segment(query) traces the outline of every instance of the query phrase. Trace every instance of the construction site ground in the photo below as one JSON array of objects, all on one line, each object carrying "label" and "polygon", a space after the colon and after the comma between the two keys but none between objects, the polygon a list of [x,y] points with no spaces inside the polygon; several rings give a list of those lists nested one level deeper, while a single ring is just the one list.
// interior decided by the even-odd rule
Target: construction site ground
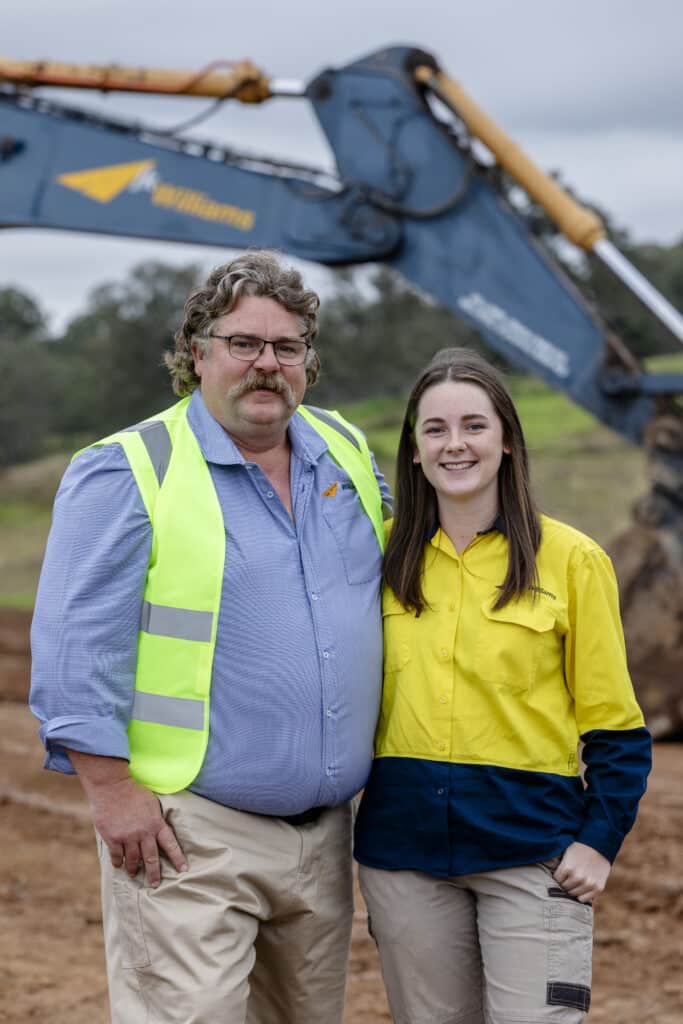
[{"label": "construction site ground", "polygon": [[[44,771],[36,724],[25,704],[28,690],[28,612],[0,611],[0,762],[2,769],[0,788],[0,1021],[4,1024],[104,1024],[108,1019],[96,856],[87,810],[77,780]],[[683,837],[683,744],[657,744],[654,770],[636,827],[625,843],[606,892],[596,907],[593,1007],[588,1018],[594,1024],[679,1024],[683,1019],[683,875],[680,868]],[[358,896],[354,926],[345,1024],[373,1024],[390,1021],[374,946],[367,933],[365,911]]]}]

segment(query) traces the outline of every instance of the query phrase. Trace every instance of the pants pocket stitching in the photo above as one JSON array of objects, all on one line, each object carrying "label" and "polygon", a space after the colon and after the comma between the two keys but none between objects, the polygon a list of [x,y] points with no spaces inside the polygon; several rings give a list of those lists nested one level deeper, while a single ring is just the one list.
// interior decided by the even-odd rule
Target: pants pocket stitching
[{"label": "pants pocket stitching", "polygon": [[550,1004],[576,1006],[580,998],[582,1004],[576,1008],[583,1009],[586,1000],[590,1001],[592,934],[592,911],[590,907],[572,899],[552,899],[544,906],[544,923],[548,933],[546,1002]]},{"label": "pants pocket stitching", "polygon": [[122,940],[122,968],[127,969],[136,969],[149,966],[151,962],[143,930],[140,904],[141,890],[131,888],[124,882],[114,880],[112,884],[113,897],[119,918]]}]

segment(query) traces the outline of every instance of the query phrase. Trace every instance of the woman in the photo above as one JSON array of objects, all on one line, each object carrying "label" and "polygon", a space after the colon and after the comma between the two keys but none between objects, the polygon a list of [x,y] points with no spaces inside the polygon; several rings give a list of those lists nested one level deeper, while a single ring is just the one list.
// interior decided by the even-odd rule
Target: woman
[{"label": "woman", "polygon": [[[394,1019],[401,1024],[499,1024],[582,1020],[590,1002],[592,902],[604,888],[613,859],[633,821],[650,765],[650,740],[629,681],[613,570],[605,553],[587,536],[538,512],[531,496],[525,442],[515,407],[495,369],[465,348],[440,351],[419,378],[408,401],[397,457],[397,508],[386,550],[384,576],[385,677],[373,770],[361,804],[356,829],[356,857]],[[579,774],[578,741],[585,764],[585,789]]]}]

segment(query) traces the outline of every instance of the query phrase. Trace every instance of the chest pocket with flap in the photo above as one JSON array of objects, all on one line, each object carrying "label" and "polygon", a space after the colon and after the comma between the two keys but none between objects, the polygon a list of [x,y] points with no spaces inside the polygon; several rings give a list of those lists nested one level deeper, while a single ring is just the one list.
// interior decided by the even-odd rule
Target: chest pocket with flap
[{"label": "chest pocket with flap", "polygon": [[409,617],[414,618],[413,613],[407,611],[389,588],[385,585],[382,596],[382,607],[384,642],[384,673],[394,673],[404,668],[410,662],[410,626]]},{"label": "chest pocket with flap", "polygon": [[513,695],[523,695],[534,685],[542,659],[557,658],[561,640],[556,631],[556,615],[553,609],[542,603],[523,598],[519,601],[512,601],[499,610],[493,611],[488,600],[482,604],[475,654],[475,670],[482,684],[496,686]]}]

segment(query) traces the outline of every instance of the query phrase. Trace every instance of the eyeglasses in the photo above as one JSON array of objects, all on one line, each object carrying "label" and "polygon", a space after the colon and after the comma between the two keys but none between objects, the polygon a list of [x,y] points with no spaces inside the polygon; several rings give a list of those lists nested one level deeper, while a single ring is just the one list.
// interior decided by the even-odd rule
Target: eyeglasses
[{"label": "eyeglasses", "polygon": [[302,340],[292,340],[286,339],[270,341],[247,335],[236,334],[229,336],[225,336],[218,334],[209,334],[209,337],[227,342],[230,354],[236,359],[249,362],[255,361],[262,353],[266,345],[271,344],[275,357],[279,364],[290,366],[302,364],[305,360],[312,343]]}]

